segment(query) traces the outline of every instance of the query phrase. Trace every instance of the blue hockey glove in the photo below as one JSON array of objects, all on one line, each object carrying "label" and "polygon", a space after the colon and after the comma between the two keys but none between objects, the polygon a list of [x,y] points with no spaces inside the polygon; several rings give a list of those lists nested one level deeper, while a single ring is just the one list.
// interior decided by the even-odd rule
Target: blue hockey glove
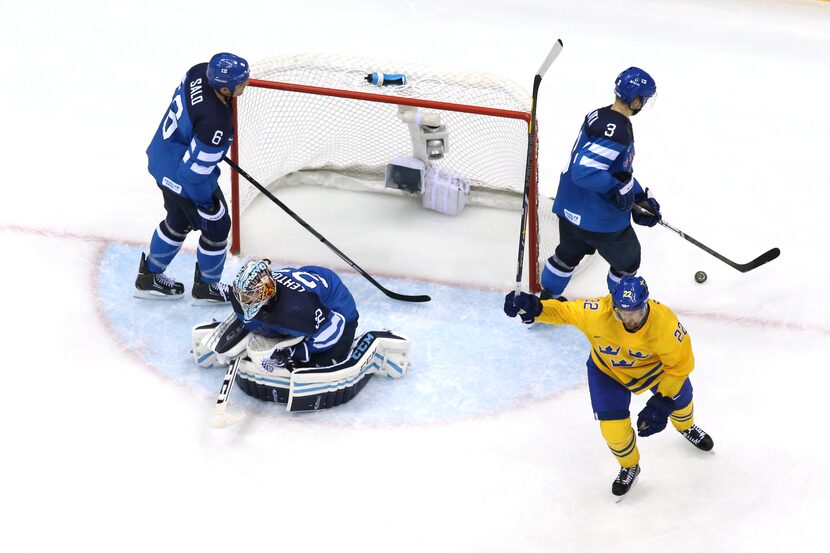
[{"label": "blue hockey glove", "polygon": [[647,187],[645,191],[635,196],[635,204],[639,207],[649,212],[649,215],[644,212],[637,209],[633,209],[632,214],[632,219],[636,224],[651,227],[655,226],[662,218],[660,211],[660,206]]},{"label": "blue hockey glove", "polygon": [[511,292],[505,296],[504,312],[510,317],[516,317],[518,314],[524,324],[531,324],[542,312],[542,306],[541,301],[537,296],[521,292],[517,293]]},{"label": "blue hockey glove", "polygon": [[625,173],[619,172],[614,174],[614,177],[618,179],[619,183],[616,187],[612,189],[612,201],[617,208],[623,211],[630,211],[635,201],[635,197],[634,188],[635,182],[630,173]]},{"label": "blue hockey glove", "polygon": [[230,217],[223,203],[214,195],[213,202],[210,206],[197,206],[197,212],[200,218],[200,230],[207,236],[213,239],[225,240],[230,229]]},{"label": "blue hockey glove", "polygon": [[656,392],[647,402],[645,407],[639,412],[637,424],[638,436],[642,437],[646,437],[664,430],[667,424],[669,415],[676,409],[675,401],[671,398],[663,396]]},{"label": "blue hockey glove", "polygon": [[211,204],[201,204],[197,205],[198,210],[200,217],[205,218],[210,218],[214,217],[219,213],[222,208],[222,204],[216,196],[211,198]]},{"label": "blue hockey glove", "polygon": [[510,292],[506,294],[503,309],[505,314],[509,317],[514,318],[518,315],[519,309],[514,303],[515,292]]},{"label": "blue hockey glove", "polygon": [[284,368],[290,370],[294,369],[294,360],[292,356],[294,348],[285,348],[281,349],[275,349],[269,357],[262,359],[260,364],[265,371],[272,372],[277,368]]}]

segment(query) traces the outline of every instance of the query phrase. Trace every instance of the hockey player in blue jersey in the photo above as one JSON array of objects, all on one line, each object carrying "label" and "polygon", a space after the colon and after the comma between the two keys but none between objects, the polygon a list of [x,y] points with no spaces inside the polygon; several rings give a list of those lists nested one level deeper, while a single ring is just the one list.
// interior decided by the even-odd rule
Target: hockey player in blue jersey
[{"label": "hockey player in blue jersey", "polygon": [[231,302],[236,315],[246,330],[262,336],[302,337],[301,341],[293,347],[275,351],[271,358],[273,366],[287,367],[330,365],[344,360],[348,354],[358,325],[358,312],[352,295],[338,275],[330,269],[317,266],[290,267],[273,270],[268,259],[247,262],[239,271],[234,281]]},{"label": "hockey player in blue jersey", "polygon": [[[631,67],[620,73],[615,82],[615,102],[610,106],[597,109],[586,116],[572,151],[568,168],[561,175],[553,211],[558,216],[560,241],[554,253],[546,262],[541,279],[543,299],[560,298],[577,266],[584,256],[598,252],[610,265],[607,277],[608,291],[613,292],[622,276],[635,274],[640,266],[641,246],[630,222],[653,227],[661,218],[659,205],[648,189],[644,189],[633,175],[634,139],[630,117],[637,114],[656,93],[656,84],[650,75],[642,69]],[[632,209],[635,204],[647,210]]]},{"label": "hockey player in blue jersey", "polygon": [[353,296],[335,271],[319,266],[273,269],[267,259],[249,261],[241,267],[233,282],[231,300],[233,311],[225,320],[197,324],[192,330],[194,362],[204,368],[228,365],[229,379],[248,395],[264,401],[285,404],[288,411],[309,411],[329,408],[351,401],[375,374],[395,379],[405,376],[408,366],[409,338],[387,329],[366,331],[355,340],[359,316]]},{"label": "hockey player in blue jersey", "polygon": [[134,297],[154,299],[173,299],[183,297],[184,286],[163,273],[179,251],[188,233],[194,230],[200,231],[192,296],[194,304],[230,301],[228,287],[220,283],[226,255],[231,222],[227,204],[218,183],[220,172],[218,165],[229,150],[234,137],[231,101],[245,90],[249,77],[248,63],[241,57],[228,53],[218,53],[209,62],[197,64],[187,72],[174,94],[170,105],[147,149],[148,167],[163,195],[166,215],[154,232],[147,256],[142,252]]}]

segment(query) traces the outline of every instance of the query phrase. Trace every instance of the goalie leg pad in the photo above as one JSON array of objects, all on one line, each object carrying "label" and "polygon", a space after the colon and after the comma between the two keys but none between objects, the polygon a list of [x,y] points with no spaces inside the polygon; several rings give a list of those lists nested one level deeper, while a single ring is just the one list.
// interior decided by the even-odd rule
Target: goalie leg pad
[{"label": "goalie leg pad", "polygon": [[231,315],[214,329],[211,334],[203,338],[202,347],[215,353],[218,361],[222,364],[227,364],[233,359],[245,352],[248,343],[252,337],[250,333],[244,326],[241,320],[236,317],[235,313],[231,313]]},{"label": "goalie leg pad", "polygon": [[276,368],[270,373],[263,370],[259,364],[255,364],[249,359],[243,359],[240,364],[236,379],[236,383],[239,389],[250,396],[265,401],[286,404],[288,400],[291,377],[291,372],[283,368]]},{"label": "goalie leg pad", "polygon": [[302,341],[304,337],[286,337],[278,338],[255,335],[248,341],[246,350],[247,356],[240,364],[236,382],[238,388],[248,395],[264,401],[286,404],[288,401],[291,373],[287,368],[275,367],[270,364],[263,364],[262,361],[269,358],[274,349],[282,349],[293,346]]},{"label": "goalie leg pad", "polygon": [[341,363],[327,367],[295,369],[291,376],[287,408],[291,412],[326,409],[348,402],[360,391],[374,374],[383,374],[398,378],[404,375],[408,367],[409,339],[389,331],[372,331],[364,334],[357,340],[348,359]]},{"label": "goalie leg pad", "polygon": [[213,368],[221,365],[214,352],[204,345],[204,340],[213,333],[216,327],[220,325],[220,321],[213,321],[195,325],[192,329],[192,351],[194,362],[199,366],[203,368]]},{"label": "goalie leg pad", "polygon": [[404,376],[409,366],[409,353],[411,342],[406,336],[389,331],[376,331],[372,333],[376,336],[377,349],[375,353],[375,362],[379,365],[377,371],[378,374],[392,378],[400,378]]}]

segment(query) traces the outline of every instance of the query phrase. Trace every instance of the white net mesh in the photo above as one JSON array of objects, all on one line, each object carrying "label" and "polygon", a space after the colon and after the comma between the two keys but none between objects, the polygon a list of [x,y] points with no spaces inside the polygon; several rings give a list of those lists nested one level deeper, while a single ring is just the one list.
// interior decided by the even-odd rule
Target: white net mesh
[{"label": "white net mesh", "polygon": [[[472,185],[468,204],[520,210],[526,168],[528,129],[526,120],[504,116],[466,112],[460,109],[437,109],[431,102],[473,106],[471,110],[502,110],[499,115],[530,114],[530,95],[516,84],[497,76],[438,70],[419,65],[330,55],[300,54],[269,59],[252,66],[251,79],[370,94],[397,99],[408,99],[420,113],[438,114],[449,135],[447,152],[441,160],[430,162],[433,166],[449,170],[463,177]],[[396,194],[404,193],[382,187],[385,165],[396,156],[413,156],[413,143],[408,125],[401,120],[398,104],[267,88],[253,83],[237,101],[239,163],[255,180],[268,187],[310,182],[342,188],[355,187]],[[407,75],[407,85],[378,87],[367,82],[364,77],[371,72],[399,73]],[[542,236],[551,234],[550,202],[542,201],[538,213],[530,213],[529,217],[543,224]],[[259,192],[240,178],[240,213]],[[542,244],[541,255],[549,255],[551,246]],[[538,274],[537,262],[531,261],[532,270]],[[535,238],[528,237],[529,244],[535,244]]]}]

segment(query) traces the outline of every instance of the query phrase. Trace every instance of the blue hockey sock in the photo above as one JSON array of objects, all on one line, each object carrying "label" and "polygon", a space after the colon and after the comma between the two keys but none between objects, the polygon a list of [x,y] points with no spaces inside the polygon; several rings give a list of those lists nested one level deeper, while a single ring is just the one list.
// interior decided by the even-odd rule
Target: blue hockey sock
[{"label": "blue hockey sock", "polygon": [[220,244],[213,243],[201,237],[199,241],[197,252],[197,260],[199,267],[202,282],[207,283],[216,283],[220,281],[223,271],[227,249],[227,241]]},{"label": "blue hockey sock", "polygon": [[154,273],[163,273],[170,263],[180,250],[184,241],[184,236],[172,236],[172,232],[168,234],[163,227],[163,222],[155,231],[151,240],[149,255],[146,260],[148,269]]},{"label": "blue hockey sock", "polygon": [[546,263],[541,276],[541,282],[542,288],[550,294],[554,298],[562,295],[572,276],[574,268],[567,267],[553,255]]},{"label": "blue hockey sock", "polygon": [[[607,283],[609,292],[613,294],[614,290],[615,290],[621,279],[625,274],[618,276],[613,270],[609,269],[607,276]],[[636,273],[631,274],[637,274]]]}]

